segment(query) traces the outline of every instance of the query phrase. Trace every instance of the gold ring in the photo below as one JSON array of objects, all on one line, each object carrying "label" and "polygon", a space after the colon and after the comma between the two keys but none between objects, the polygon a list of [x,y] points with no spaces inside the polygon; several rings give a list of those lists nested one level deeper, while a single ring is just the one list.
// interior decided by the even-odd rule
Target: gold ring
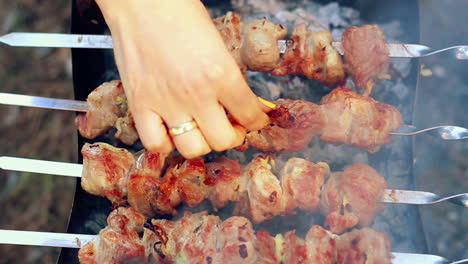
[{"label": "gold ring", "polygon": [[170,129],[169,131],[171,136],[177,136],[188,132],[198,127],[197,123],[193,120],[186,122],[171,128]]}]

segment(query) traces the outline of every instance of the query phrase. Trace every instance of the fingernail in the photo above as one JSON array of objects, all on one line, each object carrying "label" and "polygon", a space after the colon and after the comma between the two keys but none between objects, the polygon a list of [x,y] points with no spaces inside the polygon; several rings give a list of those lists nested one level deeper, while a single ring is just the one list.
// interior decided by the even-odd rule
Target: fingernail
[{"label": "fingernail", "polygon": [[258,100],[266,106],[270,108],[275,108],[276,106],[275,104],[271,102],[260,97],[258,97]]}]

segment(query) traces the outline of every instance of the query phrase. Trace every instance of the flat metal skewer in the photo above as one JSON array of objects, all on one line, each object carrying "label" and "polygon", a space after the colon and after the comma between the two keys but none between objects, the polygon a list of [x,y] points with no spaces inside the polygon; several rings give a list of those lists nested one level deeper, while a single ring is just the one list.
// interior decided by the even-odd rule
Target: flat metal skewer
[{"label": "flat metal skewer", "polygon": [[[58,99],[45,97],[5,93],[0,93],[0,104],[41,108],[70,111],[85,112],[89,111],[89,106],[86,101],[82,101],[63,99]],[[417,129],[416,127],[408,125],[402,125],[398,130],[390,133],[391,135],[408,136],[416,135],[422,133],[426,133],[445,140],[453,140],[468,139],[468,129],[456,126],[439,126],[423,129]]]},{"label": "flat metal skewer", "polygon": [[[29,231],[5,230],[0,229],[0,244],[26,245],[31,246],[61,247],[64,248],[80,248],[95,238],[95,235],[72,234],[64,233],[43,232]],[[425,264],[459,264],[467,262],[468,259],[450,263],[448,260],[442,257],[434,255],[422,254],[406,253],[392,252],[393,257],[392,264],[412,264],[416,263]]]},{"label": "flat metal skewer", "polygon": [[[0,169],[15,171],[31,172],[35,173],[76,177],[82,177],[83,165],[80,164],[50,161],[31,159],[2,156],[0,159]],[[389,203],[393,203],[419,205],[427,205],[445,201],[447,201],[461,206],[468,207],[468,193],[460,194],[448,197],[441,197],[436,194],[429,192],[404,190],[386,189],[380,202]]]},{"label": "flat metal skewer", "polygon": [[[0,37],[0,42],[10,46],[35,47],[73,48],[113,49],[112,37],[109,35],[89,35],[71,34],[49,33],[13,32]],[[463,45],[450,47],[439,50],[435,50],[427,46],[417,44],[395,43],[387,43],[390,57],[414,58],[428,56],[442,52],[449,52],[457,59],[468,59],[468,46]],[[278,46],[280,53],[285,53],[292,42],[291,40],[278,40]],[[332,45],[342,56],[344,53],[341,42],[331,42]]]}]

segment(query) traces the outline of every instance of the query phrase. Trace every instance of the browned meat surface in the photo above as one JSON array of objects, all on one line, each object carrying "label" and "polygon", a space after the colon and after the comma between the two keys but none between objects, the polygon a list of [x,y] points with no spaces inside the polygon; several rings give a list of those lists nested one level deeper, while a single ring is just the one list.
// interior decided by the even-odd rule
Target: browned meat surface
[{"label": "browned meat surface", "polygon": [[214,24],[220,33],[228,50],[233,58],[234,58],[241,71],[244,72],[246,71],[246,66],[241,57],[242,34],[241,30],[242,26],[241,16],[234,12],[227,12],[226,15],[213,19]]},{"label": "browned meat surface", "polygon": [[229,159],[223,156],[211,162],[205,164],[207,174],[204,183],[213,188],[209,194],[208,198],[215,208],[221,208],[227,205],[228,201],[240,201],[243,193],[245,193],[245,189],[247,184],[246,177],[242,177],[241,165],[237,161]]},{"label": "browned meat surface", "polygon": [[115,126],[117,130],[115,134],[115,138],[127,145],[133,145],[139,138],[138,132],[137,132],[133,118],[130,112],[127,112],[125,116],[117,119]]},{"label": "browned meat surface", "polygon": [[217,252],[217,240],[219,236],[219,228],[221,221],[218,216],[208,215],[205,212],[195,214],[187,213],[179,220],[175,222],[164,220],[151,220],[151,222],[144,231],[143,241],[147,247],[147,252],[151,260],[155,263],[207,263],[208,259],[214,260]]},{"label": "browned meat surface", "polygon": [[[148,217],[155,215],[155,211],[152,205],[153,200],[157,199],[158,195],[162,192],[168,194],[162,190],[161,192],[162,184],[161,175],[162,171],[165,167],[166,156],[159,153],[146,152],[137,159],[136,169],[131,172],[128,181],[128,203],[139,211],[139,212]],[[164,200],[164,204],[170,203],[168,201]],[[164,197],[171,197],[170,194]],[[177,204],[178,200],[172,203]]]},{"label": "browned meat surface", "polygon": [[300,158],[290,158],[283,167],[280,172],[279,177],[283,192],[285,211],[289,214],[294,213],[295,208],[309,212],[315,211],[318,207],[320,199],[320,192],[326,176],[325,175],[329,173],[329,169],[328,164],[321,162],[317,164]]},{"label": "browned meat surface", "polygon": [[[335,237],[331,233],[320,226],[314,225],[307,233],[305,238],[305,242],[308,249],[310,263],[319,264],[335,264],[336,254],[336,241]],[[347,264],[346,262],[342,264]]]},{"label": "browned meat surface", "polygon": [[121,81],[116,80],[104,83],[95,89],[88,95],[87,102],[89,106],[88,112],[79,114],[76,119],[75,122],[81,135],[87,138],[94,138],[104,133],[115,125],[115,123],[119,117],[123,117],[126,113],[127,109],[125,95]]},{"label": "browned meat surface", "polygon": [[284,204],[283,191],[279,179],[271,172],[272,168],[269,163],[271,159],[258,156],[246,166],[244,173],[248,179],[247,188],[247,192],[249,203],[249,207],[248,214],[252,219],[254,223],[260,223],[284,212]]},{"label": "browned meat surface", "polygon": [[127,186],[128,176],[135,164],[135,159],[132,153],[122,148],[116,148],[105,143],[100,143],[90,144],[86,143],[82,148],[83,160],[83,172],[81,182],[83,189],[94,195],[105,197],[114,203],[120,204],[125,203],[127,196]]},{"label": "browned meat surface", "polygon": [[370,166],[362,163],[357,163],[345,168],[343,172],[339,172],[333,173],[325,184],[322,191],[320,205],[322,213],[326,216],[325,222],[325,226],[329,227],[332,232],[338,234],[358,224],[361,226],[367,226],[371,224],[375,216],[384,208],[380,201],[384,191],[388,186],[383,176]]},{"label": "browned meat surface", "polygon": [[291,36],[293,42],[281,59],[277,67],[271,73],[275,75],[302,74],[310,78],[318,80],[328,84],[335,84],[344,78],[344,71],[340,55],[331,45],[333,39],[330,32],[325,29],[319,32],[315,32],[304,24],[299,24],[294,30]]},{"label": "browned meat surface", "polygon": [[[80,263],[111,263],[115,264],[126,263],[219,263],[236,264],[240,263],[255,264],[303,263],[324,264],[346,264],[355,263],[370,264],[391,263],[390,243],[385,234],[366,228],[346,233],[340,236],[334,235],[319,226],[312,226],[304,238],[297,237],[294,230],[273,237],[266,231],[255,232],[249,220],[243,217],[235,216],[222,221],[216,216],[208,215],[206,211],[195,214],[186,212],[183,217],[176,221],[151,219],[143,224],[145,219],[132,208],[120,208],[111,213],[108,219],[109,226],[102,230],[96,238],[81,249],[79,255]],[[142,239],[137,235],[144,226]]]},{"label": "browned meat surface", "polygon": [[107,219],[108,226],[101,231],[96,238],[82,247],[79,251],[78,256],[80,263],[84,264],[119,263],[146,263],[146,257],[145,248],[137,232],[142,232],[143,223],[147,220],[133,208],[118,208],[111,213]]},{"label": "browned meat surface", "polygon": [[246,137],[246,144],[250,145],[264,152],[288,152],[299,151],[306,147],[315,136],[320,135],[325,123],[324,116],[319,106],[310,102],[299,100],[281,99],[273,102],[278,106],[268,113],[271,121],[270,125],[258,131],[249,132]]},{"label": "browned meat surface", "polygon": [[220,251],[216,259],[220,261],[215,261],[212,263],[227,263],[231,264],[244,263],[258,263],[257,249],[255,249],[256,239],[254,231],[251,222],[247,219],[243,217],[234,216],[223,221],[220,227],[219,241]]},{"label": "browned meat surface", "polygon": [[280,50],[279,52],[277,41],[285,38],[287,31],[287,27],[280,24],[275,24],[265,18],[260,19],[256,19],[247,24],[242,27],[243,40],[241,50],[241,59],[250,71],[270,71],[275,68],[280,58]]},{"label": "browned meat surface", "polygon": [[321,109],[325,117],[325,124],[320,138],[324,141],[334,143],[344,143],[359,147],[366,148],[371,152],[375,152],[379,150],[380,146],[390,142],[390,137],[389,133],[398,129],[403,121],[400,112],[393,106],[379,102],[369,97],[360,95],[345,87],[341,87],[336,89],[321,99]]},{"label": "browned meat surface", "polygon": [[386,234],[374,230],[369,228],[357,229],[342,235],[337,240],[337,263],[356,264],[392,264],[392,256],[390,250],[390,241]]},{"label": "browned meat surface", "polygon": [[356,86],[359,90],[370,89],[365,94],[369,94],[375,80],[380,79],[389,78],[388,72],[389,60],[389,52],[386,43],[384,32],[376,25],[365,25],[361,27],[350,27],[346,29],[342,37],[342,44],[344,51],[345,66],[348,73],[350,73]]}]

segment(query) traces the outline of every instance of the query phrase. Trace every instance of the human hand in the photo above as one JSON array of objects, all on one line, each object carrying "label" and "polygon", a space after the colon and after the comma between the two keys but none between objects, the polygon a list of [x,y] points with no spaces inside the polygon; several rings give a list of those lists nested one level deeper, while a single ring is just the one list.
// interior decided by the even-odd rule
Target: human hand
[{"label": "human hand", "polygon": [[[115,58],[128,100],[130,110],[135,120],[136,127],[145,148],[151,151],[167,153],[171,151],[174,145],[184,157],[191,158],[206,154],[212,150],[222,151],[242,144],[247,130],[257,130],[262,128],[268,123],[267,108],[260,103],[245,81],[237,65],[225,46],[209,15],[199,0],[97,0],[113,36]],[[198,128],[170,138],[166,127],[171,128],[192,120],[198,124]],[[225,108],[237,122],[231,123],[226,114]]]}]

